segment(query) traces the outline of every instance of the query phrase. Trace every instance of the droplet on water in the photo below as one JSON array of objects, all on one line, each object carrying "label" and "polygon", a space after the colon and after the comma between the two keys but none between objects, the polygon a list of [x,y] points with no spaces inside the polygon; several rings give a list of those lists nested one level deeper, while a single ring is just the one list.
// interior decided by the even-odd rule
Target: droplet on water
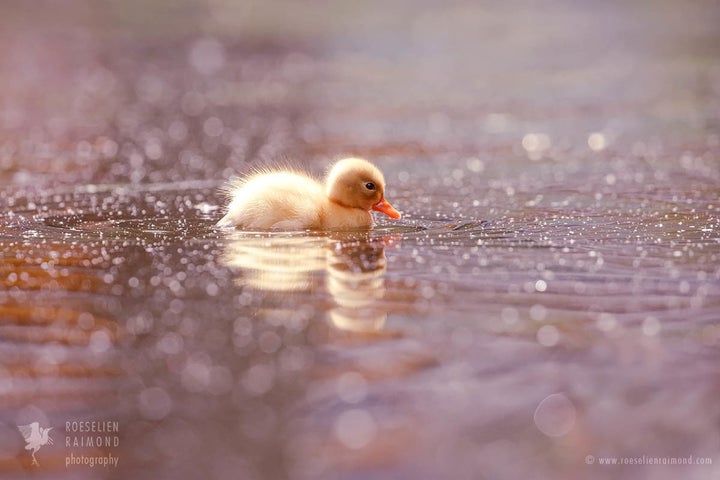
[{"label": "droplet on water", "polygon": [[576,417],[576,410],[572,402],[563,393],[556,393],[548,396],[540,402],[534,414],[534,421],[537,428],[544,434],[550,437],[560,437],[565,435],[571,430],[575,423]]},{"label": "droplet on water", "polygon": [[536,336],[538,343],[544,346],[549,347],[555,346],[559,341],[560,336],[558,330],[555,326],[551,325],[543,325],[537,332]]},{"label": "droplet on water", "polygon": [[605,149],[608,144],[607,139],[605,135],[599,132],[594,132],[589,135],[587,142],[591,150],[596,151],[601,151]]},{"label": "droplet on water", "polygon": [[151,420],[159,420],[167,416],[172,409],[172,399],[165,390],[159,387],[151,387],[142,391],[138,396],[138,406],[141,414],[144,417]]},{"label": "droplet on water", "polygon": [[342,444],[351,449],[358,449],[364,447],[373,441],[377,434],[377,426],[375,421],[371,415],[367,411],[360,409],[354,409],[341,413],[335,421],[334,429],[336,437]]}]

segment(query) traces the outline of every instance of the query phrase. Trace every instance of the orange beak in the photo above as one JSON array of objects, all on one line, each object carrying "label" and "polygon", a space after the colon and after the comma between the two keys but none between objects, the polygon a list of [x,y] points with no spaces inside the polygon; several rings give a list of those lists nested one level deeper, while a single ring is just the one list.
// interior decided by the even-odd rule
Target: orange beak
[{"label": "orange beak", "polygon": [[383,198],[382,200],[372,206],[372,210],[378,211],[394,219],[398,219],[401,218],[401,214],[389,203]]}]

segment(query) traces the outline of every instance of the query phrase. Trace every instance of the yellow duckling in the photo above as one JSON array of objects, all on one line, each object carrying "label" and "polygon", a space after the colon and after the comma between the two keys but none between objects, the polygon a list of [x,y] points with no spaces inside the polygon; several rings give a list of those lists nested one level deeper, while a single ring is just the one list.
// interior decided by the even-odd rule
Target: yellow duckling
[{"label": "yellow duckling", "polygon": [[379,211],[394,219],[399,219],[401,214],[384,199],[385,180],[379,169],[366,160],[358,158],[346,158],[334,164],[327,174],[324,184],[307,175],[291,171],[268,171],[232,182],[227,189],[231,200],[226,215],[217,223],[219,227],[235,226],[247,230],[341,230],[369,228],[374,224],[370,210]]}]

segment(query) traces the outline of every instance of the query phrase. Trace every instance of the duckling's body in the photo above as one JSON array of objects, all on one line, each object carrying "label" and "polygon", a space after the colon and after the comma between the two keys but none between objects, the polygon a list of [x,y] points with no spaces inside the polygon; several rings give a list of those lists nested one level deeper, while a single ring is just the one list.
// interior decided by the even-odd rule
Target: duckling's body
[{"label": "duckling's body", "polygon": [[370,209],[380,211],[393,218],[399,218],[400,214],[384,199],[384,179],[381,172],[367,161],[356,158],[349,158],[337,162],[328,173],[324,185],[317,180],[305,174],[283,170],[260,173],[230,185],[229,192],[231,199],[226,215],[218,222],[218,226],[233,226],[249,230],[333,230],[366,229],[374,225]]}]

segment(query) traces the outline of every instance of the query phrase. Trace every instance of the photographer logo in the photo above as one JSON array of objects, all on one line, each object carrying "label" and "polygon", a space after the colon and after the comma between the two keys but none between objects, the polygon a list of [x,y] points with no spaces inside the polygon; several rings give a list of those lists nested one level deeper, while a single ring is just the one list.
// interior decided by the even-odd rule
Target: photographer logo
[{"label": "photographer logo", "polygon": [[32,458],[32,466],[40,466],[34,454],[44,445],[52,445],[53,441],[49,434],[52,427],[45,428],[40,426],[38,422],[34,422],[27,425],[19,425],[17,426],[23,437],[26,443],[25,450],[30,450]]}]

